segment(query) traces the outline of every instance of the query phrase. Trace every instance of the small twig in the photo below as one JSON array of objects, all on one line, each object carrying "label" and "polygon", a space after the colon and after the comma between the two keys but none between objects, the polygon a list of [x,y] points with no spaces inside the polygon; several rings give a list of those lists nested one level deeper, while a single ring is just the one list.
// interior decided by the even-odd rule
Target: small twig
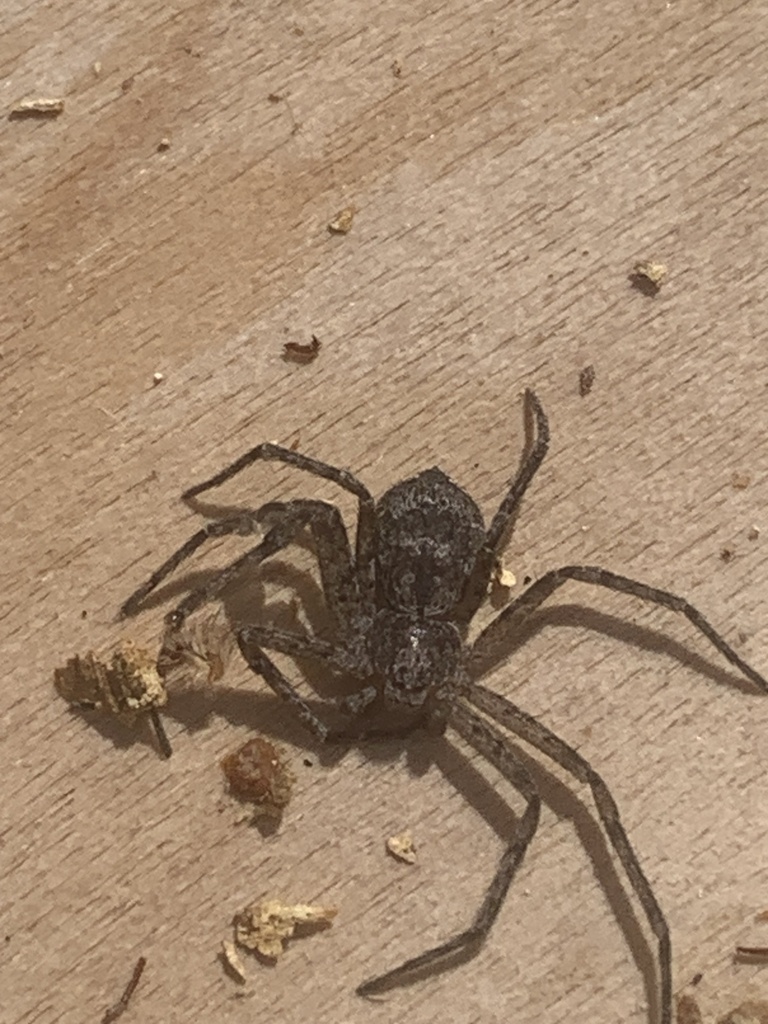
[{"label": "small twig", "polygon": [[138,959],[128,984],[118,1002],[108,1009],[106,1011],[102,1019],[102,1024],[113,1024],[125,1011],[135,990],[139,983],[141,976],[146,965],[146,958],[142,956]]},{"label": "small twig", "polygon": [[743,957],[753,959],[759,959],[768,961],[768,947],[764,946],[753,947],[747,946],[736,946],[735,952],[737,957]]},{"label": "small twig", "polygon": [[156,707],[152,706],[149,709],[149,714],[158,742],[159,747],[162,754],[166,759],[172,757],[172,749],[159,713]]}]

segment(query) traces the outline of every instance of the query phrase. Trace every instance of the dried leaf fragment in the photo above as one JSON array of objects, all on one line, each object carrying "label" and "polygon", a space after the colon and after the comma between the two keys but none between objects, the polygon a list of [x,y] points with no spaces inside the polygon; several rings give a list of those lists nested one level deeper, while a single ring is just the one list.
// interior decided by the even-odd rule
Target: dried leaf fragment
[{"label": "dried leaf fragment", "polygon": [[34,97],[19,101],[11,112],[11,116],[16,118],[29,117],[48,117],[55,118],[64,111],[64,98]]},{"label": "dried leaf fragment", "polygon": [[245,983],[247,979],[244,965],[233,942],[229,940],[222,940],[222,956],[226,966],[240,983]]},{"label": "dried leaf fragment", "polygon": [[163,637],[157,661],[157,667],[167,686],[193,686],[199,684],[209,685],[220,680],[224,676],[235,647],[234,633],[224,615],[218,611],[186,621],[179,629],[167,629]]},{"label": "dried leaf fragment", "polygon": [[328,225],[328,229],[331,233],[340,234],[345,234],[349,232],[352,226],[355,215],[358,211],[354,205],[350,205],[337,213]]},{"label": "dried leaf fragment", "polygon": [[290,800],[295,777],[286,764],[285,752],[265,738],[254,737],[236,750],[223,758],[220,763],[232,794],[240,800],[254,805],[254,817],[279,818]]},{"label": "dried leaf fragment", "polygon": [[668,268],[666,264],[650,260],[644,260],[636,263],[634,267],[634,274],[650,283],[657,291],[660,287],[668,273]]},{"label": "dried leaf fragment", "polygon": [[303,344],[295,342],[285,342],[284,347],[283,357],[292,361],[302,363],[308,363],[314,361],[317,357],[321,347],[321,343],[314,333],[311,337],[311,344]]},{"label": "dried leaf fragment", "polygon": [[416,862],[416,852],[410,832],[406,831],[386,839],[386,847],[389,853],[396,858],[406,863],[413,864]]},{"label": "dried leaf fragment", "polygon": [[587,396],[590,392],[593,386],[596,376],[595,370],[593,365],[589,364],[582,369],[579,374],[579,393],[582,398]]},{"label": "dried leaf fragment", "polygon": [[236,942],[245,948],[252,950],[269,959],[276,960],[284,953],[286,941],[294,935],[297,927],[306,928],[321,928],[327,926],[336,916],[339,910],[335,907],[326,907],[300,904],[296,905],[286,905],[277,900],[266,900],[248,907],[236,915],[234,922]]},{"label": "dried leaf fragment", "polygon": [[742,1004],[718,1020],[718,1024],[768,1024],[768,1002],[762,1001],[749,1001]]},{"label": "dried leaf fragment", "polygon": [[732,487],[735,489],[742,490],[748,488],[751,482],[751,477],[748,473],[741,471],[734,471],[731,476],[730,482]]}]

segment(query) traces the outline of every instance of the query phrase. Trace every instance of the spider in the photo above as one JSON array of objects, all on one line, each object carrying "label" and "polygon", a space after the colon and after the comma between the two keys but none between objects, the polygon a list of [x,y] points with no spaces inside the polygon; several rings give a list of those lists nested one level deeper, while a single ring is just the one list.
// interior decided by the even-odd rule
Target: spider
[{"label": "spider", "polygon": [[[525,420],[531,443],[525,446],[517,474],[487,529],[474,499],[436,467],[392,486],[378,501],[351,473],[273,444],[261,444],[206,481],[184,492],[185,501],[221,484],[258,460],[278,461],[334,482],[358,499],[358,516],[354,553],[338,508],[324,501],[309,499],[275,502],[206,524],[122,604],[121,616],[133,616],[151,591],[207,540],[234,534],[264,534],[260,543],[188,596],[165,618],[170,631],[177,630],[194,610],[217,596],[243,570],[252,569],[294,541],[308,527],[314,543],[330,625],[327,635],[280,629],[270,625],[239,625],[235,636],[246,662],[294,711],[305,727],[322,742],[382,734],[360,726],[385,709],[405,711],[406,730],[423,726],[441,733],[448,725],[469,742],[519,790],[527,805],[514,827],[480,907],[467,928],[433,948],[361,984],[356,991],[365,997],[407,982],[429,970],[441,970],[476,954],[488,935],[537,828],[541,802],[532,777],[503,730],[507,730],[544,754],[591,789],[599,819],[638,899],[657,942],[658,995],[661,1024],[672,1023],[671,946],[667,922],[621,822],[617,805],[604,782],[586,759],[533,717],[475,680],[482,652],[517,628],[561,585],[573,580],[624,593],[680,613],[762,692],[768,692],[768,682],[739,656],[696,609],[683,598],[596,566],[571,565],[546,572],[494,618],[470,647],[466,642],[469,625],[483,600],[499,554],[525,492],[549,448],[549,422],[535,393],[525,392]],[[361,683],[353,695],[327,703],[343,712],[358,730],[335,730],[320,717],[264,650],[319,659],[335,672],[350,674]]]}]

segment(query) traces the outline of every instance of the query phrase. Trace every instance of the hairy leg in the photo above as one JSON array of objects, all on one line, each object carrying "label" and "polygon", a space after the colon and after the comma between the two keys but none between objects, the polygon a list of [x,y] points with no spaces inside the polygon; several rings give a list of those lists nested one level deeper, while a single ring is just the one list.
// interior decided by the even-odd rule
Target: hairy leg
[{"label": "hairy leg", "polygon": [[547,453],[549,441],[549,429],[547,417],[534,391],[525,390],[525,413],[527,430],[530,434],[535,419],[535,431],[533,444],[524,451],[519,469],[511,486],[488,528],[484,542],[478,554],[459,612],[460,622],[469,623],[484,599],[495,562],[513,524],[525,492]]},{"label": "hairy leg", "polygon": [[257,461],[278,461],[335,483],[358,498],[358,522],[356,538],[356,562],[360,595],[363,603],[372,609],[375,595],[374,567],[375,551],[375,502],[367,488],[348,471],[334,467],[313,458],[271,443],[262,443],[245,453],[227,467],[209,479],[186,490],[182,495],[182,499],[187,501],[210,489],[217,487]]},{"label": "hairy leg", "polygon": [[511,883],[537,828],[540,810],[540,799],[530,774],[518,760],[502,733],[463,704],[459,701],[452,707],[449,723],[514,785],[526,799],[527,807],[522,817],[517,822],[481,905],[471,925],[445,942],[362,984],[356,990],[358,994],[365,996],[381,992],[404,983],[427,970],[445,970],[459,961],[468,959],[479,951],[499,913]]},{"label": "hairy leg", "polygon": [[569,580],[584,582],[631,595],[650,603],[659,605],[684,615],[714,646],[718,651],[761,691],[768,692],[768,681],[739,656],[733,648],[723,639],[698,610],[683,598],[598,567],[590,566],[567,566],[548,572],[533,584],[494,619],[475,641],[474,650],[479,651],[493,648],[494,639],[519,626],[547,598]]},{"label": "hairy leg", "polygon": [[590,787],[600,819],[610,842],[621,863],[638,898],[658,943],[658,963],[660,983],[660,1024],[672,1024],[671,948],[668,925],[621,822],[617,806],[605,783],[584,758],[538,721],[501,696],[478,684],[473,684],[465,697],[480,710],[539,750]]}]

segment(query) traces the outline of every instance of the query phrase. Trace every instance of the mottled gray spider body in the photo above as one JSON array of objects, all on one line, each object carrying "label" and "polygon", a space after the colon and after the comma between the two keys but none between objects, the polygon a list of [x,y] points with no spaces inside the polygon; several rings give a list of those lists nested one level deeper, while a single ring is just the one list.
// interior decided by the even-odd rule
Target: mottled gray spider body
[{"label": "mottled gray spider body", "polygon": [[[191,592],[167,618],[169,629],[178,628],[192,611],[220,594],[231,580],[288,546],[307,527],[313,538],[331,627],[325,636],[252,623],[236,628],[237,641],[248,664],[286,701],[313,735],[325,741],[375,734],[376,710],[395,707],[407,712],[407,727],[454,728],[514,784],[528,804],[517,821],[480,908],[468,927],[442,944],[359,986],[357,992],[366,996],[412,980],[425,969],[442,969],[475,954],[488,934],[539,822],[540,800],[533,779],[499,725],[549,757],[590,788],[605,832],[642,906],[658,944],[658,1016],[661,1024],[672,1024],[671,951],[667,924],[619,818],[618,809],[604,782],[584,758],[516,705],[476,682],[484,654],[521,625],[543,601],[569,579],[623,592],[681,613],[760,690],[768,693],[768,682],[735,652],[696,609],[682,598],[594,566],[568,566],[547,572],[507,606],[470,646],[466,644],[468,628],[487,591],[494,566],[527,487],[546,454],[549,437],[547,418],[534,393],[526,394],[527,426],[536,428],[534,441],[524,454],[518,472],[487,530],[472,498],[438,469],[430,469],[389,489],[377,503],[366,488],[348,472],[272,444],[258,445],[211,479],[185,492],[186,500],[226,481],[256,461],[275,460],[335,482],[358,498],[358,519],[354,553],[337,507],[311,498],[270,504],[209,523],[176,552],[122,605],[122,615],[136,614],[146,596],[181,563],[209,539],[234,534],[265,533],[262,541],[197,591]],[[332,729],[311,707],[264,650],[320,659],[332,670],[354,675],[361,685],[351,696],[329,703],[353,718],[352,730]]]}]

